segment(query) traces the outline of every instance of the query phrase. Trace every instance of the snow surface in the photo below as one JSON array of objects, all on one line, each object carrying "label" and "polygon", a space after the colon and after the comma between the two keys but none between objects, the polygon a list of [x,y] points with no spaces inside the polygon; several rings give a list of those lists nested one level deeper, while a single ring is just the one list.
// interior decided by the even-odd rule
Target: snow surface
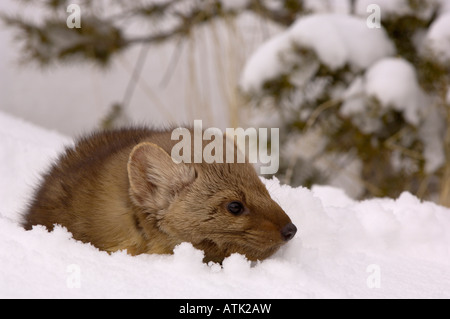
[{"label": "snow surface", "polygon": [[225,259],[223,265],[202,263],[202,253],[186,243],[177,247],[173,255],[143,255],[132,257],[121,251],[110,255],[86,244],[73,240],[70,233],[58,226],[51,234],[42,227],[36,227],[31,231],[25,231],[18,224],[21,213],[41,173],[71,140],[52,132],[47,131],[0,112],[0,285],[0,298],[27,297],[62,298],[121,298],[387,298],[411,297],[450,298],[450,210],[431,203],[423,203],[406,192],[398,200],[376,199],[359,202],[351,199],[340,189],[317,185],[311,190],[280,185],[277,180],[263,180],[273,197],[291,217],[299,229],[297,236],[280,251],[268,260],[252,264],[238,254]]}]

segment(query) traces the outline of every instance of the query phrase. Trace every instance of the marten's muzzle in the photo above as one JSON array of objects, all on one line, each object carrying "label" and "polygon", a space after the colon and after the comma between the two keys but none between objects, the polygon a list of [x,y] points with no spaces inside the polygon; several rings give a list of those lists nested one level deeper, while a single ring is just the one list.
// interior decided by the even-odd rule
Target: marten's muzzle
[{"label": "marten's muzzle", "polygon": [[281,233],[282,239],[287,242],[294,238],[294,237],[297,232],[297,227],[292,223],[288,223],[286,226],[285,225],[281,231]]}]

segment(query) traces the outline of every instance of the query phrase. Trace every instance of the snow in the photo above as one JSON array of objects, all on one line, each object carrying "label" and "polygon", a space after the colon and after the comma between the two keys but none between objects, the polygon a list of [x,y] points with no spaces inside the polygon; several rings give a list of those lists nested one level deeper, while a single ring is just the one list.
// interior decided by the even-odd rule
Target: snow
[{"label": "snow", "polygon": [[248,0],[228,0],[226,1],[222,1],[221,4],[223,9],[226,10],[239,10],[246,7],[248,4]]},{"label": "snow", "polygon": [[367,9],[370,5],[374,3],[380,7],[382,13],[382,17],[401,16],[406,15],[412,13],[412,10],[408,3],[408,0],[378,0],[375,2],[371,0],[357,0],[355,7],[356,13],[362,16],[367,16]]},{"label": "snow", "polygon": [[[379,0],[375,1],[371,0],[356,0],[355,10],[356,14],[363,17],[367,17],[369,6],[375,5],[379,7],[381,14],[381,20],[387,20],[402,16],[415,16],[421,19],[426,20],[430,19],[433,15],[437,6],[442,2],[444,3],[448,0],[430,0],[420,1],[420,5],[417,4],[408,0]],[[446,8],[442,8],[443,11]]]},{"label": "snow", "polygon": [[413,65],[409,62],[401,58],[386,58],[379,61],[368,69],[364,77],[357,77],[345,92],[343,98],[344,102],[340,112],[343,116],[361,115],[358,118],[362,130],[369,133],[377,129],[378,122],[366,116],[364,110],[367,106],[366,97],[373,97],[377,99],[383,108],[391,108],[402,113],[408,123],[419,128],[419,135],[424,147],[425,171],[430,174],[434,173],[445,164],[446,159],[444,147],[445,124],[442,120],[442,113],[430,102],[429,98],[419,85],[417,74]]},{"label": "snow", "polygon": [[71,140],[54,132],[50,132],[0,112],[0,273],[0,298],[26,297],[61,298],[314,298],[450,298],[450,210],[431,203],[423,202],[406,192],[397,199],[376,199],[359,202],[350,198],[341,190],[327,186],[316,186],[311,190],[280,185],[278,180],[263,180],[272,196],[284,209],[299,229],[297,236],[270,259],[257,263],[250,263],[242,255],[232,255],[222,265],[202,263],[202,252],[185,243],[177,247],[173,255],[143,255],[132,257],[121,251],[110,255],[91,246],[72,239],[70,233],[58,226],[51,234],[42,227],[36,227],[31,231],[25,231],[17,223],[40,173],[47,168],[64,146],[71,144]]},{"label": "snow", "polygon": [[431,52],[434,58],[435,58],[440,62],[447,65],[450,64],[450,13],[446,13],[441,16],[431,25],[426,38],[427,47]]},{"label": "snow", "polygon": [[331,1],[325,0],[305,0],[304,3],[305,8],[313,12],[317,13],[322,12],[345,13],[349,13],[351,8],[349,0],[335,0]]},{"label": "snow", "polygon": [[[430,174],[435,172],[445,164],[446,157],[444,148],[445,124],[442,120],[442,115],[438,109],[429,102],[429,98],[419,85],[417,76],[414,66],[406,60],[399,58],[387,58],[379,61],[368,69],[364,77],[357,77],[344,93],[343,98],[344,102],[340,111],[341,115],[355,118],[355,121],[360,121],[358,126],[365,132],[370,133],[379,128],[379,122],[367,116],[365,112],[367,105],[367,97],[375,98],[379,101],[382,108],[386,109],[391,108],[402,113],[408,123],[419,128],[419,136],[424,145],[425,171]],[[398,164],[398,169],[404,164]]]},{"label": "snow", "polygon": [[291,41],[289,33],[284,32],[273,37],[258,48],[256,52],[247,62],[242,74],[241,87],[247,92],[260,90],[265,81],[276,78],[279,75],[284,73],[289,70],[289,66],[284,63],[283,62],[280,55],[281,53],[291,49]]},{"label": "snow", "polygon": [[[247,92],[259,91],[265,82],[283,74],[287,71],[292,69],[287,60],[289,53],[296,48],[312,50],[317,56],[320,62],[332,70],[337,70],[348,65],[358,70],[365,69],[380,59],[394,54],[396,50],[383,29],[371,29],[367,27],[366,20],[342,14],[317,14],[303,17],[287,30],[274,37],[259,48],[248,61],[242,75],[241,82],[242,89]],[[304,64],[311,64],[307,60]],[[297,56],[297,60],[302,59]]]},{"label": "snow", "polygon": [[416,126],[419,124],[425,103],[425,94],[418,83],[417,76],[414,66],[406,60],[399,58],[388,58],[380,61],[368,70],[366,76],[366,91],[369,95],[377,98],[384,107],[393,107],[395,110],[403,112],[405,120]]},{"label": "snow", "polygon": [[50,159],[56,157],[58,152],[62,150],[62,143],[69,145],[71,141],[57,133],[43,130],[38,128],[33,125],[0,112],[0,164],[0,184],[0,214],[5,217],[5,212],[9,212],[8,218],[17,221],[20,216],[16,213],[21,211],[24,207],[24,199],[21,195],[30,193],[33,185],[38,181],[40,170],[44,169],[50,165]]}]

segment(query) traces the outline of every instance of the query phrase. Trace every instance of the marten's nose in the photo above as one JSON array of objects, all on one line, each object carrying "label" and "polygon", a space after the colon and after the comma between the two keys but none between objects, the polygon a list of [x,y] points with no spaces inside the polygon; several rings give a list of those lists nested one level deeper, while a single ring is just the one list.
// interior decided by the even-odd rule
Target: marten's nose
[{"label": "marten's nose", "polygon": [[294,224],[290,223],[289,222],[286,226],[285,225],[281,231],[281,235],[284,241],[288,241],[292,239],[295,235],[297,232],[297,228]]}]

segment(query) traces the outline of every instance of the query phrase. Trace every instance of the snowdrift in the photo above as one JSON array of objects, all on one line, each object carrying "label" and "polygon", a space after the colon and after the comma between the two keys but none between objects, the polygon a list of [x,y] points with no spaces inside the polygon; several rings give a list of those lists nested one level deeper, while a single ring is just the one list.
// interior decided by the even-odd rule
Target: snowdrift
[{"label": "snowdrift", "polygon": [[133,257],[121,252],[110,255],[91,246],[74,240],[64,228],[58,227],[50,234],[40,226],[25,232],[19,225],[21,214],[41,173],[71,140],[56,133],[46,131],[5,114],[0,114],[0,298],[29,297],[60,298],[337,298],[402,298],[411,297],[450,298],[450,210],[431,203],[423,203],[406,192],[398,200],[380,199],[357,202],[346,196],[342,190],[317,185],[312,190],[281,186],[277,180],[263,180],[270,192],[290,216],[299,229],[296,238],[270,259],[252,264],[239,254],[226,259],[222,265],[202,263],[203,253],[186,243],[177,247],[174,255],[144,255]]}]

